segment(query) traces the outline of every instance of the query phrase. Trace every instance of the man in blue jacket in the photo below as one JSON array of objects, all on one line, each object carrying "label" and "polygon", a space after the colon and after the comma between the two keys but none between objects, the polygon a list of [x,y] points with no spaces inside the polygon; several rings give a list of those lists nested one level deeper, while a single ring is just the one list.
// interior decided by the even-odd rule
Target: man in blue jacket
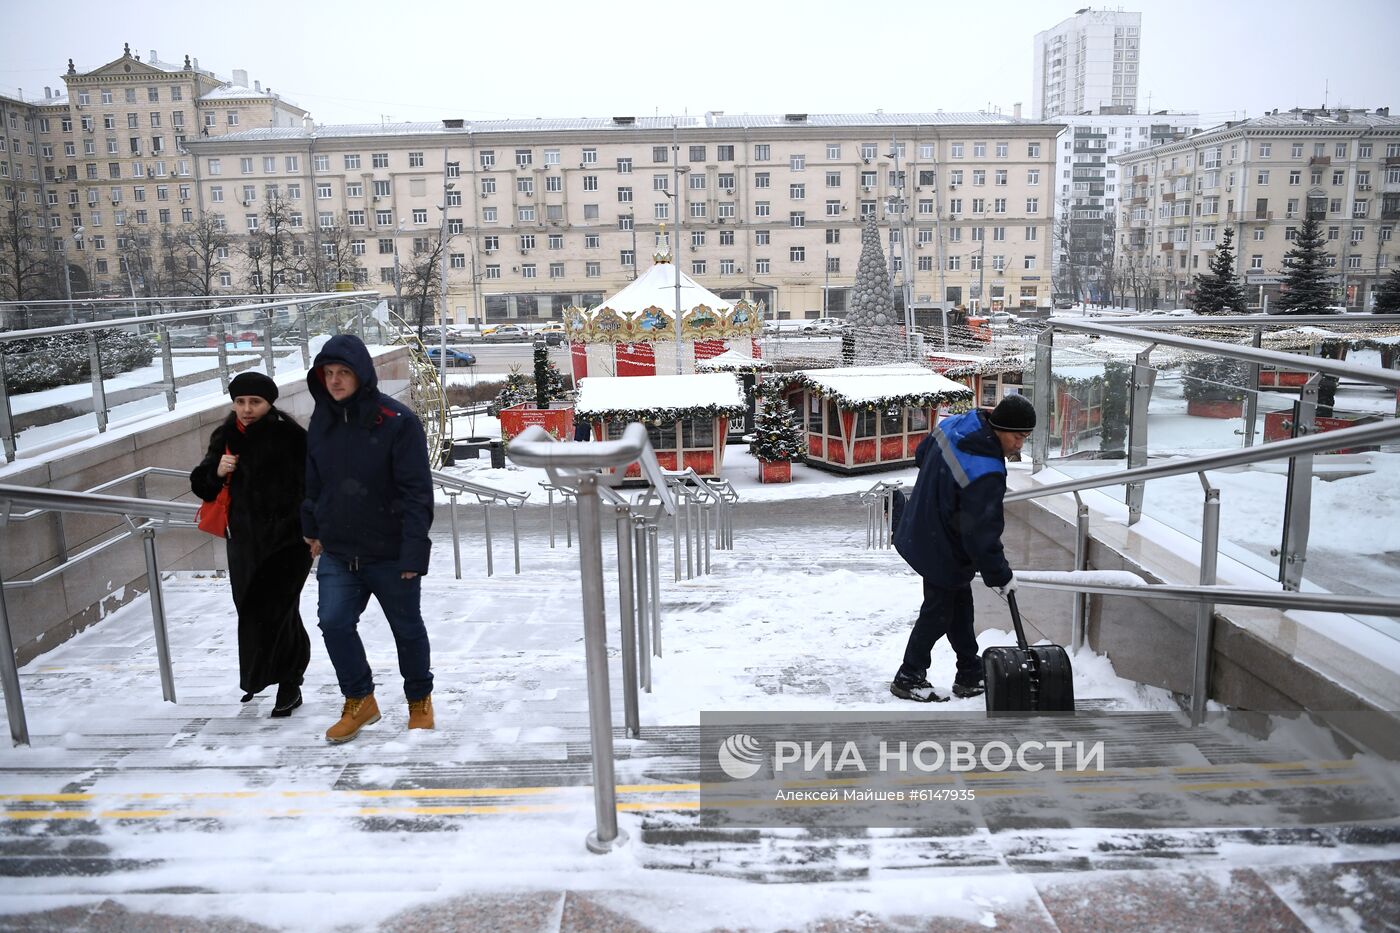
[{"label": "man in blue jacket", "polygon": [[945,634],[957,657],[957,673],[951,692],[960,697],[974,697],[985,691],[975,632],[971,580],[980,571],[984,583],[1004,596],[1016,589],[1015,575],[1006,561],[1001,540],[1004,525],[1003,500],[1006,489],[1006,458],[1019,453],[1036,420],[1034,406],[1022,395],[1009,395],[991,411],[976,410],[943,419],[918,447],[915,458],[920,474],[895,531],[894,544],[903,558],[923,579],[923,603],[907,644],[903,661],[889,688],[896,697],[919,702],[942,702],[949,698],[937,694],[926,679],[934,643]]},{"label": "man in blue jacket", "polygon": [[345,701],[341,717],[325,734],[330,743],[349,742],[363,727],[379,720],[373,676],[356,626],[372,594],[385,614],[394,637],[409,710],[408,729],[430,729],[434,726],[429,640],[420,610],[421,576],[428,571],[433,495],[425,432],[413,411],[377,389],[377,377],[366,345],[353,335],[332,336],[315,359],[307,380],[316,405],[308,428],[306,486],[301,529],[318,562],[319,625]]}]

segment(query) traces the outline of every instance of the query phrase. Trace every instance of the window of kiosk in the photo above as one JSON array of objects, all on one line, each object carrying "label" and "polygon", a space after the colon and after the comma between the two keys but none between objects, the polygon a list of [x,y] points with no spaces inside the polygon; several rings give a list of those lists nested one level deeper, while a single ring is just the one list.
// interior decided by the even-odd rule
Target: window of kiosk
[{"label": "window of kiosk", "polygon": [[689,418],[683,424],[683,441],[685,449],[712,449],[714,445],[714,419],[710,417]]},{"label": "window of kiosk", "polygon": [[[823,406],[821,397],[814,394],[806,394],[806,406],[807,432],[812,435],[823,435],[823,427],[822,410]],[[795,406],[797,411],[801,412],[801,399],[798,399],[799,405]]]},{"label": "window of kiosk", "polygon": [[910,433],[927,433],[930,429],[929,409],[923,408],[909,408],[909,429]]},{"label": "window of kiosk", "polygon": [[676,424],[673,420],[657,425],[647,425],[646,429],[651,443],[654,450],[676,450]]},{"label": "window of kiosk", "polygon": [[980,407],[995,407],[998,401],[1000,378],[995,375],[987,375],[981,379],[981,392]]},{"label": "window of kiosk", "polygon": [[826,431],[829,436],[840,438],[842,434],[840,413],[839,406],[832,400],[825,400],[826,418]]},{"label": "window of kiosk", "polygon": [[871,410],[861,409],[855,412],[855,438],[875,437],[880,412]]},{"label": "window of kiosk", "polygon": [[628,423],[618,419],[609,419],[606,423],[606,429],[605,436],[607,440],[616,440],[621,439]]},{"label": "window of kiosk", "polygon": [[882,437],[891,437],[903,435],[904,410],[901,406],[879,411],[879,429]]}]

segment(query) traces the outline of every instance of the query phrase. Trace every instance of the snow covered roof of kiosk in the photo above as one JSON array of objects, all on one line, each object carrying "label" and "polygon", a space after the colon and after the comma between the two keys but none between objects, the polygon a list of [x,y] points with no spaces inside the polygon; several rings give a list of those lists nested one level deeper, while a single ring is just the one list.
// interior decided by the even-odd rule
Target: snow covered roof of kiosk
[{"label": "snow covered roof of kiosk", "polygon": [[631,421],[655,422],[667,415],[678,417],[733,416],[743,412],[746,404],[740,382],[732,372],[674,375],[614,377],[592,376],[580,379],[575,413],[593,420],[604,418]]},{"label": "snow covered roof of kiosk", "polygon": [[814,390],[845,408],[872,408],[894,406],[931,406],[972,400],[972,390],[920,365],[900,364],[803,370],[777,377],[786,387],[800,385]]},{"label": "snow covered roof of kiosk", "polygon": [[728,349],[719,355],[705,359],[696,362],[696,368],[705,371],[742,371],[764,369],[772,369],[772,363]]}]

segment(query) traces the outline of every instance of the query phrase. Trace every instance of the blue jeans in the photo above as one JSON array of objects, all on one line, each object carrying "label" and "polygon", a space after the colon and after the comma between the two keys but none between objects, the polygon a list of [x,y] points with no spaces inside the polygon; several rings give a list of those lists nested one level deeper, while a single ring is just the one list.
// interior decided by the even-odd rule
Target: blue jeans
[{"label": "blue jeans", "polygon": [[396,561],[360,562],[353,568],[349,563],[324,552],[320,557],[317,573],[319,590],[318,619],[328,654],[335,669],[342,694],[347,697],[361,697],[374,692],[373,676],[356,626],[371,594],[376,598],[388,621],[396,643],[400,673],[403,678],[405,696],[410,702],[431,695],[433,682],[430,666],[430,645],[420,609],[421,577],[402,579]]},{"label": "blue jeans", "polygon": [[937,587],[926,580],[922,582],[924,598],[919,614],[909,637],[900,673],[909,677],[924,677],[931,663],[932,650],[938,639],[946,636],[957,657],[957,682],[971,685],[981,680],[982,670],[974,628],[973,600],[970,585],[948,588]]}]

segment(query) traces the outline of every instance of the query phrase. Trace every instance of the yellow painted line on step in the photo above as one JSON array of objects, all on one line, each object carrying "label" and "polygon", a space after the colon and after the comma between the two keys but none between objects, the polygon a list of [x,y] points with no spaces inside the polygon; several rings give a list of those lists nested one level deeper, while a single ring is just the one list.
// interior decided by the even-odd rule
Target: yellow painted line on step
[{"label": "yellow painted line on step", "polygon": [[[321,789],[303,790],[276,790],[136,792],[114,792],[24,793],[0,794],[0,802],[44,802],[53,803],[119,799],[142,800],[169,799],[197,800],[204,799],[254,799],[268,795],[287,798],[363,797],[380,798],[487,797],[540,795],[578,789],[591,789],[591,784],[573,785],[479,788],[358,789],[348,790]],[[699,783],[618,785],[617,793],[698,793],[701,787]]]}]

